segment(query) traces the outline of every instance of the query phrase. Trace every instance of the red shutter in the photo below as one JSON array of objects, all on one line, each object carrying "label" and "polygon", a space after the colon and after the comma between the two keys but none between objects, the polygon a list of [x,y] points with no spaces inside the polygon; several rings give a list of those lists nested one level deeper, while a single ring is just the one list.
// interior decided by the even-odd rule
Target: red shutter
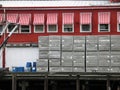
[{"label": "red shutter", "polygon": [[80,24],[91,24],[92,16],[92,14],[90,13],[80,13]]},{"label": "red shutter", "polygon": [[73,24],[74,22],[74,14],[72,13],[63,13],[63,24]]},{"label": "red shutter", "polygon": [[20,14],[19,17],[19,24],[24,25],[29,25],[30,23],[30,16],[32,15],[28,14]]},{"label": "red shutter", "polygon": [[44,14],[34,14],[34,18],[33,23],[35,25],[39,25],[44,24]]},{"label": "red shutter", "polygon": [[99,24],[110,24],[110,12],[100,12],[98,15],[98,20]]},{"label": "red shutter", "polygon": [[57,14],[55,13],[51,13],[53,14],[47,14],[47,24],[57,24],[58,20]]},{"label": "red shutter", "polygon": [[7,14],[7,21],[13,23],[17,23],[18,18],[18,14]]}]

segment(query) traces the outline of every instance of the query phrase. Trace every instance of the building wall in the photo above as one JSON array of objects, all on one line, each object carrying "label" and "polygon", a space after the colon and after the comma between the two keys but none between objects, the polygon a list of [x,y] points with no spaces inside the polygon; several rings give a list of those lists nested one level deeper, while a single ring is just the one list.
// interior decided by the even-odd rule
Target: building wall
[{"label": "building wall", "polygon": [[[90,9],[91,10],[84,9],[86,10],[82,9],[74,9],[66,10],[68,9],[64,9],[62,10],[27,10],[29,11],[23,10],[6,10],[6,14],[9,13],[15,13],[19,14],[24,13],[30,13],[32,15],[31,24],[31,33],[16,33],[14,34],[10,37],[8,42],[22,42],[37,43],[38,41],[38,36],[47,35],[112,35],[110,34],[117,35],[115,34],[119,35],[120,33],[120,32],[117,32],[117,12],[120,12],[120,10],[118,9],[92,9],[94,10]],[[82,13],[83,12],[91,12],[92,14],[92,32],[87,33],[85,32],[80,32],[80,13]],[[62,13],[70,13],[68,12],[73,13],[74,13],[74,32],[72,33],[63,33],[62,30]],[[110,32],[98,32],[98,13],[101,12],[110,12]],[[44,33],[34,33],[34,25],[32,24],[33,22],[33,14],[35,14],[36,13],[41,13],[45,14],[45,31]],[[58,13],[58,32],[56,33],[51,33],[47,32],[47,25],[46,23],[47,17],[46,15],[49,13]]]},{"label": "building wall", "polygon": [[10,68],[8,69],[11,70],[12,70],[12,67],[26,67],[26,63],[28,62],[32,62],[31,63],[36,61],[38,58],[38,53],[39,55],[38,50],[38,48],[32,48],[30,47],[26,48],[28,47],[23,48],[25,47],[17,48],[18,47],[14,48],[15,47],[11,48],[7,47],[6,50],[6,57],[5,55],[6,61],[5,66]]}]

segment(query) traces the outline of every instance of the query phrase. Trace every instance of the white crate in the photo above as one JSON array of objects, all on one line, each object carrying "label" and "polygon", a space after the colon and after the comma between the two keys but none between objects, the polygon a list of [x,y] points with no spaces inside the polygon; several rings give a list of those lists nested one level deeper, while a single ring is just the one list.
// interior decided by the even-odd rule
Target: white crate
[{"label": "white crate", "polygon": [[61,67],[61,72],[73,72],[73,68],[71,67]]},{"label": "white crate", "polygon": [[95,67],[86,67],[86,72],[98,72],[98,67],[94,66]]},{"label": "white crate", "polygon": [[39,51],[39,58],[48,58],[49,56],[49,51]]}]

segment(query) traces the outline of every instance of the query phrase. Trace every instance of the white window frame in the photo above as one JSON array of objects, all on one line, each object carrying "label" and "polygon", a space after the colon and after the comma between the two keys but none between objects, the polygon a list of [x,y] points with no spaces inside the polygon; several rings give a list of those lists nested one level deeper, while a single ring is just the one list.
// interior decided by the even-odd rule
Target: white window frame
[{"label": "white window frame", "polygon": [[[63,24],[62,32],[65,33],[74,33],[74,24]],[[65,31],[64,30],[64,25],[72,25],[72,31],[71,32]]]},{"label": "white window frame", "polygon": [[[92,32],[92,25],[90,24],[81,24],[80,27],[80,32]],[[90,26],[90,30],[88,31],[83,31],[82,29],[82,25],[89,25]]]},{"label": "white window frame", "polygon": [[[20,33],[31,33],[31,25],[20,25]],[[21,26],[29,26],[29,32],[21,32]]]},{"label": "white window frame", "polygon": [[102,24],[98,24],[98,31],[101,32],[110,32],[110,24],[108,24],[108,31],[100,31],[100,25]]},{"label": "white window frame", "polygon": [[[19,29],[19,27],[17,31],[16,29],[16,32],[14,31],[13,33],[18,33]],[[10,33],[8,27],[7,29],[7,33]],[[16,26],[16,25],[15,24],[15,26]]]},{"label": "white window frame", "polygon": [[[58,31],[58,25],[56,24],[48,24],[47,27],[47,32],[50,33],[57,33]],[[56,25],[56,31],[49,31],[49,25]]]},{"label": "white window frame", "polygon": [[120,32],[120,28],[119,30],[120,26],[120,23],[118,23],[117,26],[117,32]]},{"label": "white window frame", "polygon": [[44,33],[45,31],[45,27],[42,23],[41,25],[43,26],[43,31],[39,31],[37,32],[35,28],[36,26],[40,26],[38,25],[34,25],[34,33]]}]

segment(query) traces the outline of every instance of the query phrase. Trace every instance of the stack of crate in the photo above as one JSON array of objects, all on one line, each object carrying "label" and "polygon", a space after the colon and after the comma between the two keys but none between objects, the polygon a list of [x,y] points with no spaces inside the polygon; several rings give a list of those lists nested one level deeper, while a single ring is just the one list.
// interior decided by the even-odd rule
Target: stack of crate
[{"label": "stack of crate", "polygon": [[97,72],[98,70],[98,37],[96,36],[86,36],[86,72]]},{"label": "stack of crate", "polygon": [[39,72],[48,72],[48,68],[49,60],[48,61],[49,55],[49,37],[47,36],[41,36],[43,37],[39,37],[39,42],[38,40],[39,46],[39,58],[36,62],[36,70]]},{"label": "stack of crate", "polygon": [[98,59],[99,65],[98,72],[110,72],[110,61],[111,63],[110,56],[110,50],[111,52],[110,47],[110,42],[111,40],[109,35],[102,35],[98,36],[98,42],[99,46],[98,49],[99,47],[98,55]]},{"label": "stack of crate", "polygon": [[61,66],[60,68],[61,62],[61,36],[49,36],[49,59],[48,57],[49,61],[49,72],[61,72]]},{"label": "stack of crate", "polygon": [[118,35],[112,35],[111,38],[111,72],[120,72],[120,36]]},{"label": "stack of crate", "polygon": [[73,58],[72,56],[73,62],[73,72],[85,72],[85,36],[74,36],[73,39]]},{"label": "stack of crate", "polygon": [[62,52],[61,50],[62,55],[61,64],[61,71],[64,72],[71,72],[74,70],[72,69],[73,63],[73,58],[72,60],[73,56],[73,36],[62,36],[62,50],[61,48]]}]

